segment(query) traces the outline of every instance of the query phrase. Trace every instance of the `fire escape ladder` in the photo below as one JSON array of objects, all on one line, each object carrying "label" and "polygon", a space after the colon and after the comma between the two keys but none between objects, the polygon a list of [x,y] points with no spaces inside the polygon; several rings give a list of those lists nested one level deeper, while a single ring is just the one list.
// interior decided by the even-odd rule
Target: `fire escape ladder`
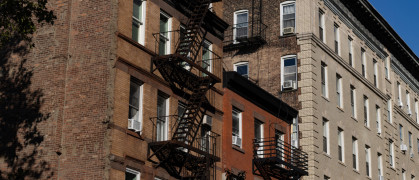
[{"label": "fire escape ladder", "polygon": [[208,33],[202,26],[206,14],[207,14],[209,6],[212,0],[196,0],[194,1],[190,1],[190,6],[193,6],[192,10],[191,15],[186,26],[184,34],[184,38],[180,40],[179,44],[175,52],[183,56],[188,57],[194,62],[195,62],[203,43],[205,35]]},{"label": "fire escape ladder", "polygon": [[[271,178],[268,174],[268,172],[266,172],[262,162],[257,160],[255,160],[257,161],[253,160],[253,163],[256,168],[256,171],[257,169],[264,180],[271,180]],[[256,156],[253,157],[256,159],[258,159],[258,157]]]}]

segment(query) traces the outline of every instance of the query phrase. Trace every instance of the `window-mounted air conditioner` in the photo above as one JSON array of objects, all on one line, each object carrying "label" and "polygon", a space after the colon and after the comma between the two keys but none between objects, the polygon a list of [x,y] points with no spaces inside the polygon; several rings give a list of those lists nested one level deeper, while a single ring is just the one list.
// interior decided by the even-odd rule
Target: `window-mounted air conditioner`
[{"label": "window-mounted air conditioner", "polygon": [[295,85],[294,81],[290,80],[286,81],[284,81],[283,88],[284,89],[294,89],[294,85],[295,87],[294,83]]},{"label": "window-mounted air conditioner", "polygon": [[233,135],[232,138],[232,144],[234,145],[241,146],[242,142],[242,139],[240,137]]},{"label": "window-mounted air conditioner", "polygon": [[212,126],[212,117],[207,115],[205,115],[203,119],[203,120],[202,124],[210,126]]},{"label": "window-mounted air conditioner", "polygon": [[296,32],[294,32],[294,27],[285,27],[287,28],[283,28],[283,33],[284,35],[288,34],[292,34]]},{"label": "window-mounted air conditioner", "polygon": [[403,144],[401,144],[400,147],[401,151],[405,152],[406,150],[407,152],[407,145]]},{"label": "window-mounted air conditioner", "polygon": [[128,119],[128,129],[133,130],[136,132],[139,132],[141,129],[141,122],[138,121],[133,119]]}]

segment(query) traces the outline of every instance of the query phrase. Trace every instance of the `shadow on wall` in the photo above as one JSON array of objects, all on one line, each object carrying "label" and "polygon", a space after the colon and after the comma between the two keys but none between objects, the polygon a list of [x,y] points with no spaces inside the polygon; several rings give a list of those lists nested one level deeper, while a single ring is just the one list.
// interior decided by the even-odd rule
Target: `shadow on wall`
[{"label": "shadow on wall", "polygon": [[48,119],[49,115],[41,112],[40,109],[43,102],[43,92],[39,89],[34,90],[30,88],[33,72],[25,66],[26,60],[15,60],[11,57],[24,57],[29,51],[29,47],[19,40],[14,40],[5,47],[0,47],[0,179],[32,179],[49,178],[53,175],[48,162],[42,159],[40,144],[44,141],[44,137],[39,130],[39,124]]}]

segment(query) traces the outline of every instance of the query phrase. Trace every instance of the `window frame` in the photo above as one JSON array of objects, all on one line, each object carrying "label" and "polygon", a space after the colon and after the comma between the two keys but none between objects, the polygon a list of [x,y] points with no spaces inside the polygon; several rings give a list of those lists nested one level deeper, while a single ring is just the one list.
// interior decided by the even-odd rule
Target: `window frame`
[{"label": "window frame", "polygon": [[[203,69],[207,70],[208,72],[212,73],[213,71],[212,53],[213,45],[211,42],[205,39],[204,39],[202,48],[201,53],[202,51],[202,65]],[[208,59],[204,59],[204,50],[207,50],[208,56],[209,56]],[[208,65],[206,66],[208,67],[204,68],[204,61],[208,61],[210,63],[205,63]],[[207,76],[208,75],[202,74],[203,76]],[[209,47],[206,47],[207,46]]]},{"label": "window frame", "polygon": [[389,163],[392,168],[395,168],[394,155],[394,140],[393,142],[390,138],[389,140]]},{"label": "window frame", "polygon": [[374,58],[373,60],[374,76],[373,82],[374,80],[374,86],[377,88],[379,88],[379,77],[377,76],[379,76],[378,72],[379,74],[378,69],[378,63]]},{"label": "window frame", "polygon": [[369,99],[365,94],[364,96],[364,125],[369,128],[370,126],[370,120],[369,105]]},{"label": "window frame", "polygon": [[385,76],[389,81],[390,79],[390,61],[391,61],[390,57],[388,57],[386,58],[384,64],[385,62],[385,68],[384,66],[385,70]]},{"label": "window frame", "polygon": [[343,105],[344,104],[343,101],[342,84],[342,76],[338,74],[336,74],[336,87],[337,99],[337,103],[338,107],[342,109],[344,108]]},{"label": "window frame", "polygon": [[381,110],[380,106],[376,105],[376,116],[377,130],[377,134],[381,135],[382,131],[381,126],[382,122],[381,124]]},{"label": "window frame", "polygon": [[327,64],[323,62],[321,62],[321,84],[322,96],[326,98],[328,98],[328,71]]},{"label": "window frame", "polygon": [[249,35],[249,11],[246,9],[242,9],[244,10],[239,10],[234,12],[233,23],[234,23],[233,26],[233,43],[236,44],[238,43],[237,38],[237,16],[240,14],[247,14],[247,35],[246,37],[250,36]]},{"label": "window frame", "polygon": [[371,150],[370,146],[366,145],[365,146],[366,163],[366,173],[368,177],[371,177]]},{"label": "window frame", "polygon": [[238,73],[237,71],[237,67],[239,67],[245,65],[247,66],[247,74],[244,76],[244,75],[239,73],[240,75],[244,77],[248,79],[249,77],[249,62],[245,61],[241,61],[243,62],[238,62],[233,64],[234,70],[234,71]]},{"label": "window frame", "polygon": [[[242,120],[243,122],[242,117],[243,119],[242,115],[242,111],[239,109],[233,106],[232,111],[232,137],[235,136],[239,137],[241,139],[241,143],[240,144],[242,145],[238,146],[241,148],[243,146],[242,129]],[[238,126],[238,132],[239,130],[238,134],[235,134],[233,130],[234,126],[233,128],[233,120],[235,111],[237,113],[238,117],[237,117],[239,122],[238,124],[239,128]],[[236,144],[232,144],[233,146]]]},{"label": "window frame", "polygon": [[296,16],[297,11],[296,6],[296,1],[294,0],[289,0],[291,1],[287,1],[280,3],[280,36],[283,36],[284,22],[283,23],[284,19],[284,14],[283,10],[284,6],[287,6],[293,4],[295,9],[294,16],[294,33],[292,34],[296,34],[297,27],[296,18],[297,14]]},{"label": "window frame", "polygon": [[393,109],[392,105],[392,101],[390,98],[387,102],[387,117],[388,115],[387,119],[390,124],[392,124],[392,109],[393,111],[392,107]]},{"label": "window frame", "polygon": [[[166,40],[165,48],[165,52],[164,55],[170,54],[171,52],[171,33],[170,33],[172,30],[172,16],[171,16],[167,13],[161,10],[160,12],[160,16],[159,23],[161,20],[162,15],[163,17],[167,18],[167,37],[163,36],[163,32],[160,30],[159,29],[160,35],[160,40],[162,35]],[[160,42],[159,45],[160,47]]]},{"label": "window frame", "polygon": [[286,55],[281,57],[281,72],[284,72],[284,73],[279,73],[281,74],[281,91],[285,90],[284,89],[283,87],[284,81],[284,77],[285,73],[284,70],[285,68],[285,60],[294,59],[295,61],[295,89],[293,86],[292,90],[298,89],[298,62],[297,55]]},{"label": "window frame", "polygon": [[354,67],[353,54],[353,40],[349,35],[348,37],[348,50],[349,48],[348,53],[348,60],[349,60],[348,62],[351,67]]},{"label": "window frame", "polygon": [[340,39],[340,26],[336,23],[334,23],[334,50],[336,54],[341,55],[341,51],[340,48],[341,50]]},{"label": "window frame", "polygon": [[361,71],[363,77],[366,78],[368,77],[367,73],[367,69],[366,54],[366,50],[362,48],[361,49],[361,69],[362,73]]},{"label": "window frame", "polygon": [[325,43],[326,41],[325,24],[325,12],[321,9],[320,8],[318,12],[319,14],[319,39],[323,42]]},{"label": "window frame", "polygon": [[136,176],[136,178],[135,176],[136,180],[140,180],[141,178],[141,172],[127,167],[125,170],[125,173],[130,173]]},{"label": "window frame", "polygon": [[356,101],[356,88],[352,85],[350,85],[350,90],[351,102],[351,106],[352,116],[355,120],[357,117]]},{"label": "window frame", "polygon": [[[143,107],[144,91],[143,93],[144,82],[141,81],[133,77],[131,77],[130,80],[129,101],[128,105],[129,107],[129,111],[132,109],[130,108],[135,108],[137,111],[138,116],[136,120],[135,118],[134,121],[136,121],[140,123],[140,127],[138,132],[140,133],[142,132],[143,124]],[[130,98],[131,100],[131,85],[133,85],[133,84],[138,86],[139,90],[138,108],[136,107],[132,107],[135,105],[131,105]],[[129,115],[130,112],[128,112],[128,120],[129,118],[130,120]]]},{"label": "window frame", "polygon": [[325,152],[325,153],[330,155],[330,135],[329,120],[328,120],[325,118],[324,117],[322,122],[323,132],[323,152]]},{"label": "window frame", "polygon": [[[165,112],[164,120],[163,124],[164,123],[162,127],[164,131],[162,133],[164,134],[159,134],[157,129],[156,131],[157,135],[156,136],[157,141],[163,141],[168,140],[169,126],[170,128],[169,124],[170,122],[168,116],[170,112],[170,96],[160,91],[158,91],[157,98],[157,104],[156,108],[157,112],[157,117],[159,117],[158,110],[157,111],[158,105],[158,98],[163,98],[164,100],[165,106],[164,104]],[[160,137],[158,136],[164,136],[162,137],[158,138]],[[157,124],[156,126],[158,126]]]},{"label": "window frame", "polygon": [[406,109],[409,116],[413,115],[412,114],[411,111],[410,94],[408,90],[406,90]]},{"label": "window frame", "polygon": [[[339,128],[338,129],[338,157],[339,161],[344,162],[345,162],[345,158],[344,153],[345,155],[344,151],[345,153],[344,133],[343,129]],[[339,148],[340,146],[340,150]]]},{"label": "window frame", "polygon": [[377,155],[377,166],[378,174],[379,178],[381,175],[382,177],[384,173],[383,172],[382,154],[378,152]]},{"label": "window frame", "polygon": [[[134,3],[137,1],[141,2],[142,3],[138,6],[141,6],[141,13],[140,18],[136,17],[132,13],[132,39],[136,42],[142,45],[144,45],[145,41],[145,25],[146,17],[145,19],[146,13],[146,1],[144,0],[133,0],[133,10],[134,8]],[[138,38],[136,39],[134,39],[133,29],[134,27],[134,22],[138,27]],[[134,9],[133,12],[134,13]]]},{"label": "window frame", "polygon": [[359,168],[358,146],[358,139],[353,136],[352,137],[352,154],[353,166],[352,166],[357,172]]}]

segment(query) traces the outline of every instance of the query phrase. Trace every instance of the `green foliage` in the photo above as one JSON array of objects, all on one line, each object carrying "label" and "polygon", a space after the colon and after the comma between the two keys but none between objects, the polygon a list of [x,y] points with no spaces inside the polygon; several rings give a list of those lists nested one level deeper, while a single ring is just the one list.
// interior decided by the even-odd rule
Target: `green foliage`
[{"label": "green foliage", "polygon": [[56,18],[52,11],[47,9],[46,5],[48,0],[0,0],[0,47],[7,44],[14,38],[20,39],[27,42],[31,43],[31,36],[36,30],[36,22],[41,25],[48,23],[52,24]]}]

